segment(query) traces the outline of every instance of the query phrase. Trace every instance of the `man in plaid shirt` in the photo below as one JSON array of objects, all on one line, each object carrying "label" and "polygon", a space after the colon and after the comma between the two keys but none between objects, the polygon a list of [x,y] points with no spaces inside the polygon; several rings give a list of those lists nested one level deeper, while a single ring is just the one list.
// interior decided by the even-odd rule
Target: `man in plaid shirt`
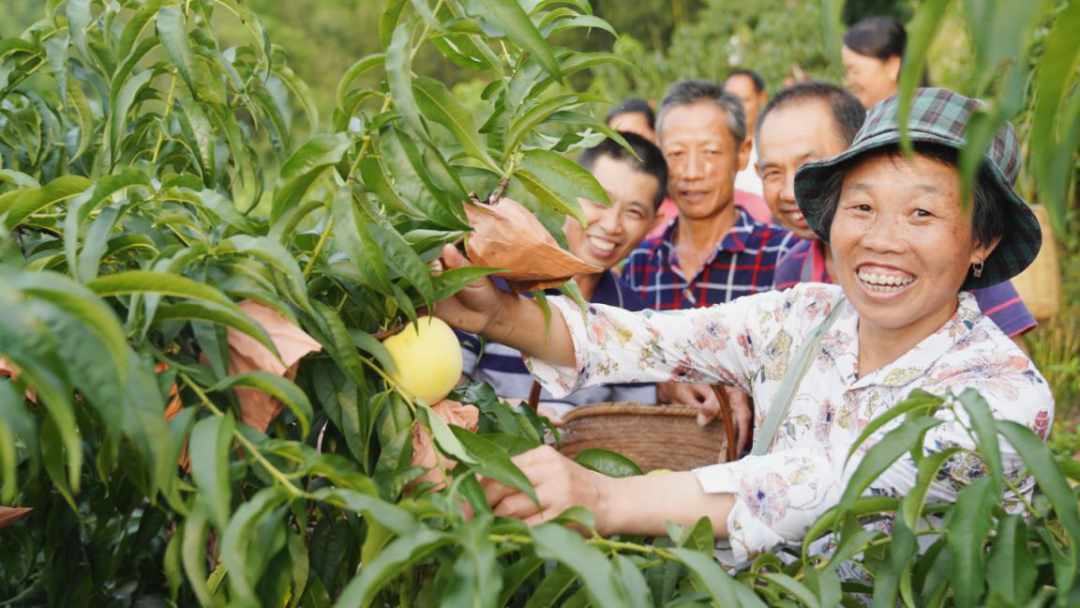
[{"label": "man in plaid shirt", "polygon": [[797,238],[782,228],[758,222],[733,204],[735,174],[749,162],[750,143],[746,136],[746,124],[741,103],[715,83],[698,80],[685,80],[672,85],[659,108],[657,126],[659,143],[669,167],[669,193],[679,212],[661,236],[646,241],[629,256],[623,276],[652,309],[664,310],[694,308],[727,302],[738,297],[772,289],[777,261],[797,242]]},{"label": "man in plaid shirt", "polygon": [[[742,103],[716,83],[688,79],[672,85],[660,105],[656,122],[658,142],[669,168],[668,191],[679,212],[661,236],[647,240],[629,256],[623,277],[651,309],[664,310],[695,308],[728,302],[738,297],[772,289],[777,261],[800,240],[784,229],[755,221],[746,211],[733,205],[735,175],[748,164],[751,148]],[[712,386],[668,382],[657,387],[659,401],[699,406],[699,424],[706,424],[722,407]],[[728,389],[728,399],[740,430],[740,446],[749,438],[751,412],[744,392]]]},{"label": "man in plaid shirt", "polygon": [[699,80],[686,80],[674,83],[661,102],[657,124],[657,136],[671,173],[666,187],[678,209],[678,215],[659,237],[643,242],[628,258],[622,275],[653,310],[669,310],[704,307],[771,289],[777,260],[798,241],[793,235],[780,227],[761,224],[732,202],[735,176],[750,160],[750,141],[746,137],[746,123],[741,102],[715,83]]}]

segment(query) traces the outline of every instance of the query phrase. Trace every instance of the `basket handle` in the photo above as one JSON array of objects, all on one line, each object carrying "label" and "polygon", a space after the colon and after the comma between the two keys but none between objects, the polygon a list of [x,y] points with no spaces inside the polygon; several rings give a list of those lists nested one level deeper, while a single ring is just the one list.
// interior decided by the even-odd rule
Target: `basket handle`
[{"label": "basket handle", "polygon": [[736,434],[736,430],[730,405],[724,385],[713,385],[712,387],[720,404],[720,411],[726,439],[726,462],[733,462],[739,459],[740,455],[737,450]]}]

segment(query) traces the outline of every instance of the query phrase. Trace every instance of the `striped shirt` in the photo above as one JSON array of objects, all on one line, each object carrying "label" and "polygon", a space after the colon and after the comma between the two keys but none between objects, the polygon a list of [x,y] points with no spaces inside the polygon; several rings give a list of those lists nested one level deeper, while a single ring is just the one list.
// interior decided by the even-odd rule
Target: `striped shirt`
[{"label": "striped shirt", "polygon": [[738,220],[694,277],[684,277],[675,253],[674,238],[678,225],[678,218],[672,221],[661,236],[649,239],[632,252],[624,268],[623,277],[645,302],[648,309],[669,310],[703,307],[727,302],[742,296],[772,290],[777,261],[800,240],[783,228],[755,221],[745,210],[738,208]]},{"label": "striped shirt", "polygon": [[[1024,334],[1037,326],[1037,322],[1021,299],[1010,281],[986,288],[970,290],[984,316],[989,317],[1006,335],[1013,337]],[[824,248],[820,240],[800,242],[785,256],[779,262],[776,272],[775,283],[777,289],[783,290],[804,282],[831,283],[826,271]]]}]

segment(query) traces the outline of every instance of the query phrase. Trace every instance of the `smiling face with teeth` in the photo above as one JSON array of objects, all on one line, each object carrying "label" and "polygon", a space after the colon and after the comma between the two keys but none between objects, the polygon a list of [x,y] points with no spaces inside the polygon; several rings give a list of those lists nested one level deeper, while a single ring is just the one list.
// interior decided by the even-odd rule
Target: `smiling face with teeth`
[{"label": "smiling face with teeth", "polygon": [[612,268],[624,259],[645,237],[656,226],[659,219],[653,202],[661,186],[654,175],[635,169],[630,163],[614,159],[609,156],[600,156],[590,171],[609,196],[613,206],[608,207],[598,202],[580,199],[583,213],[588,222],[587,228],[568,216],[564,229],[570,252],[584,261],[606,269]]},{"label": "smiling face with teeth", "polygon": [[985,260],[995,245],[981,246],[975,238],[970,207],[963,208],[960,176],[954,166],[918,153],[909,161],[894,154],[882,152],[861,157],[845,172],[830,232],[836,275],[847,297],[860,315],[860,336],[867,329],[925,337],[942,326],[956,310],[958,292],[973,264]]}]

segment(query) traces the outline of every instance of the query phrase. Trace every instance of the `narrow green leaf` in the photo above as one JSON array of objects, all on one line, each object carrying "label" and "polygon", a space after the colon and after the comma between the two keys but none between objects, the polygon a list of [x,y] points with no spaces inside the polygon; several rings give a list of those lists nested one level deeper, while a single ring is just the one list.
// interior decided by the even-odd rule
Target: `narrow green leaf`
[{"label": "narrow green leaf", "polygon": [[24,395],[18,392],[10,379],[2,379],[0,383],[0,479],[3,489],[0,499],[4,504],[11,504],[17,495],[19,480],[18,472],[19,460],[16,445],[16,436],[25,442],[28,459],[36,466],[39,460],[37,424],[26,409]]},{"label": "narrow green leaf", "polygon": [[106,147],[112,162],[117,162],[121,156],[123,140],[127,130],[128,114],[139,92],[150,83],[154,74],[153,70],[147,69],[134,75],[124,83],[122,87],[118,90],[112,103],[108,121],[109,128],[106,132],[109,136]]},{"label": "narrow green leaf", "polygon": [[339,80],[336,92],[337,105],[340,107],[345,106],[345,97],[354,81],[361,76],[370,70],[385,64],[385,55],[382,53],[374,53],[366,56],[360,59],[350,66]]},{"label": "narrow green leaf", "polygon": [[90,52],[87,35],[87,30],[91,21],[90,7],[92,0],[67,0],[65,8],[65,13],[68,23],[68,29],[72,40],[84,61],[94,65],[95,56]]},{"label": "narrow green leaf", "polygon": [[517,0],[471,0],[469,4],[473,15],[487,20],[504,32],[509,39],[538,59],[548,73],[557,80],[562,81],[563,74],[551,48],[532,22]]},{"label": "narrow green leaf", "polygon": [[434,290],[429,273],[430,269],[412,249],[396,230],[374,223],[369,223],[366,227],[376,244],[384,253],[387,265],[407,280],[420,294],[429,305],[434,305]]},{"label": "narrow green leaf", "polygon": [[845,466],[863,443],[872,435],[891,421],[901,416],[914,412],[925,409],[925,414],[931,415],[945,403],[940,398],[923,391],[916,390],[912,392],[907,399],[891,408],[886,412],[871,420],[852,444],[845,459]]},{"label": "narrow green leaf", "polygon": [[306,394],[291,381],[283,377],[272,373],[260,371],[256,371],[229,376],[208,390],[219,391],[243,387],[255,389],[267,393],[285,404],[293,413],[300,423],[303,437],[310,433],[310,421],[313,416],[312,406]]},{"label": "narrow green leaf", "polygon": [[206,560],[207,539],[209,531],[209,523],[205,511],[200,507],[196,507],[184,522],[182,530],[183,540],[181,551],[184,570],[195,594],[202,606],[210,606],[214,604],[212,595],[207,585]]},{"label": "narrow green leaf", "polygon": [[368,230],[367,225],[358,219],[352,193],[348,188],[342,188],[336,195],[333,202],[332,211],[335,227],[335,240],[363,279],[364,283],[385,295],[393,296],[393,289],[387,274],[387,265],[382,249],[378,246]]},{"label": "narrow green leaf", "polygon": [[513,462],[507,452],[497,445],[481,436],[457,426],[450,426],[451,430],[475,461],[474,469],[482,475],[519,490],[527,495],[539,505],[539,500],[531,483],[528,478]]},{"label": "narrow green leaf", "polygon": [[738,585],[724,569],[711,557],[694,550],[682,548],[674,548],[668,550],[679,559],[682,564],[691,572],[694,578],[696,588],[703,588],[719,605],[736,608],[745,605],[744,598],[738,594]]},{"label": "narrow green leaf", "polygon": [[50,182],[44,187],[36,189],[20,189],[0,195],[0,216],[6,215],[4,226],[9,230],[13,229],[21,224],[33,215],[53,205],[77,196],[91,186],[92,182],[84,177],[72,175],[64,175]]},{"label": "narrow green leaf", "polygon": [[161,305],[155,309],[151,323],[157,324],[180,320],[208,322],[237,330],[253,338],[276,353],[276,348],[264,328],[239,309],[209,302],[181,302],[181,303]]},{"label": "narrow green leaf", "polygon": [[383,500],[376,495],[367,494],[354,490],[335,488],[324,488],[313,492],[313,499],[361,514],[378,522],[399,536],[411,536],[425,529],[424,525],[418,522],[410,512],[389,502]]},{"label": "narrow green leaf", "polygon": [[194,57],[187,30],[187,23],[184,11],[181,7],[167,6],[159,10],[156,19],[156,28],[166,54],[188,87],[191,94],[197,98],[197,88],[193,77],[194,67]]},{"label": "narrow green leaf", "polygon": [[192,463],[192,474],[195,484],[199,489],[198,499],[205,507],[216,528],[223,531],[228,524],[231,511],[231,485],[229,477],[229,467],[233,434],[235,430],[235,422],[231,415],[223,416],[210,416],[200,421],[194,426],[189,443],[189,451]]},{"label": "narrow green leaf", "polygon": [[560,564],[550,571],[540,582],[530,594],[528,602],[524,608],[547,608],[558,605],[559,601],[578,580],[578,575],[574,570],[564,565]]},{"label": "narrow green leaf", "polygon": [[905,495],[902,501],[902,516],[908,527],[913,530],[918,529],[918,520],[921,516],[924,501],[942,466],[957,453],[961,452],[961,448],[953,447],[926,456],[920,463],[915,484],[909,493]]},{"label": "narrow green leaf", "polygon": [[611,477],[620,478],[643,475],[643,471],[630,459],[618,453],[602,449],[592,448],[584,450],[574,457],[574,461],[589,469]]},{"label": "narrow green leaf", "polygon": [[399,28],[397,27],[402,13],[407,5],[409,0],[387,0],[384,11],[381,13],[378,26],[380,44],[385,48],[392,44],[393,36]]},{"label": "narrow green leaf", "polygon": [[401,26],[394,31],[391,44],[387,47],[385,56],[386,74],[390,92],[396,109],[401,113],[405,124],[414,136],[427,139],[427,132],[420,115],[414,95],[412,83],[411,52],[411,27]]},{"label": "narrow green leaf", "polygon": [[282,168],[280,176],[283,183],[275,194],[271,210],[271,222],[275,222],[289,209],[299,204],[317,179],[330,167],[340,162],[352,142],[346,134],[340,133],[331,135],[320,135],[313,138],[294,153]]},{"label": "narrow green leaf", "polygon": [[375,560],[361,569],[359,575],[350,581],[335,604],[335,608],[366,608],[371,605],[377,593],[396,576],[442,546],[452,543],[454,537],[425,527],[395,540],[385,547]]},{"label": "narrow green leaf", "polygon": [[484,141],[476,130],[471,114],[463,107],[443,83],[435,79],[419,76],[413,83],[415,99],[420,111],[426,118],[443,126],[452,133],[467,154],[501,176],[506,177],[501,168],[491,157],[486,148]]},{"label": "narrow green leaf", "polygon": [[561,526],[553,524],[543,524],[531,530],[537,556],[546,560],[555,561],[568,567],[578,575],[588,592],[593,604],[601,608],[620,608],[626,605],[626,599],[618,585],[614,569],[611,563],[601,551],[587,544],[579,534]]},{"label": "narrow green leaf", "polygon": [[[260,606],[254,590],[262,573],[253,567],[252,551],[256,550],[255,543],[256,531],[267,522],[274,510],[289,500],[289,494],[281,485],[273,485],[263,489],[241,505],[232,516],[221,538],[221,557],[222,563],[229,573],[228,579],[234,602],[246,606]],[[267,557],[254,552],[256,564],[261,557]]]},{"label": "narrow green leaf", "polygon": [[985,587],[985,542],[993,526],[991,509],[1000,500],[990,478],[981,478],[972,482],[957,494],[955,506],[945,527],[947,543],[951,559],[953,592],[956,605],[963,608],[977,605]]},{"label": "narrow green leaf", "polygon": [[901,145],[909,154],[913,151],[908,136],[908,121],[911,109],[911,98],[923,75],[930,46],[936,37],[941,26],[945,21],[944,16],[947,9],[951,4],[951,0],[930,0],[919,5],[915,16],[908,27],[908,37],[898,82],[898,121],[901,138]]}]

